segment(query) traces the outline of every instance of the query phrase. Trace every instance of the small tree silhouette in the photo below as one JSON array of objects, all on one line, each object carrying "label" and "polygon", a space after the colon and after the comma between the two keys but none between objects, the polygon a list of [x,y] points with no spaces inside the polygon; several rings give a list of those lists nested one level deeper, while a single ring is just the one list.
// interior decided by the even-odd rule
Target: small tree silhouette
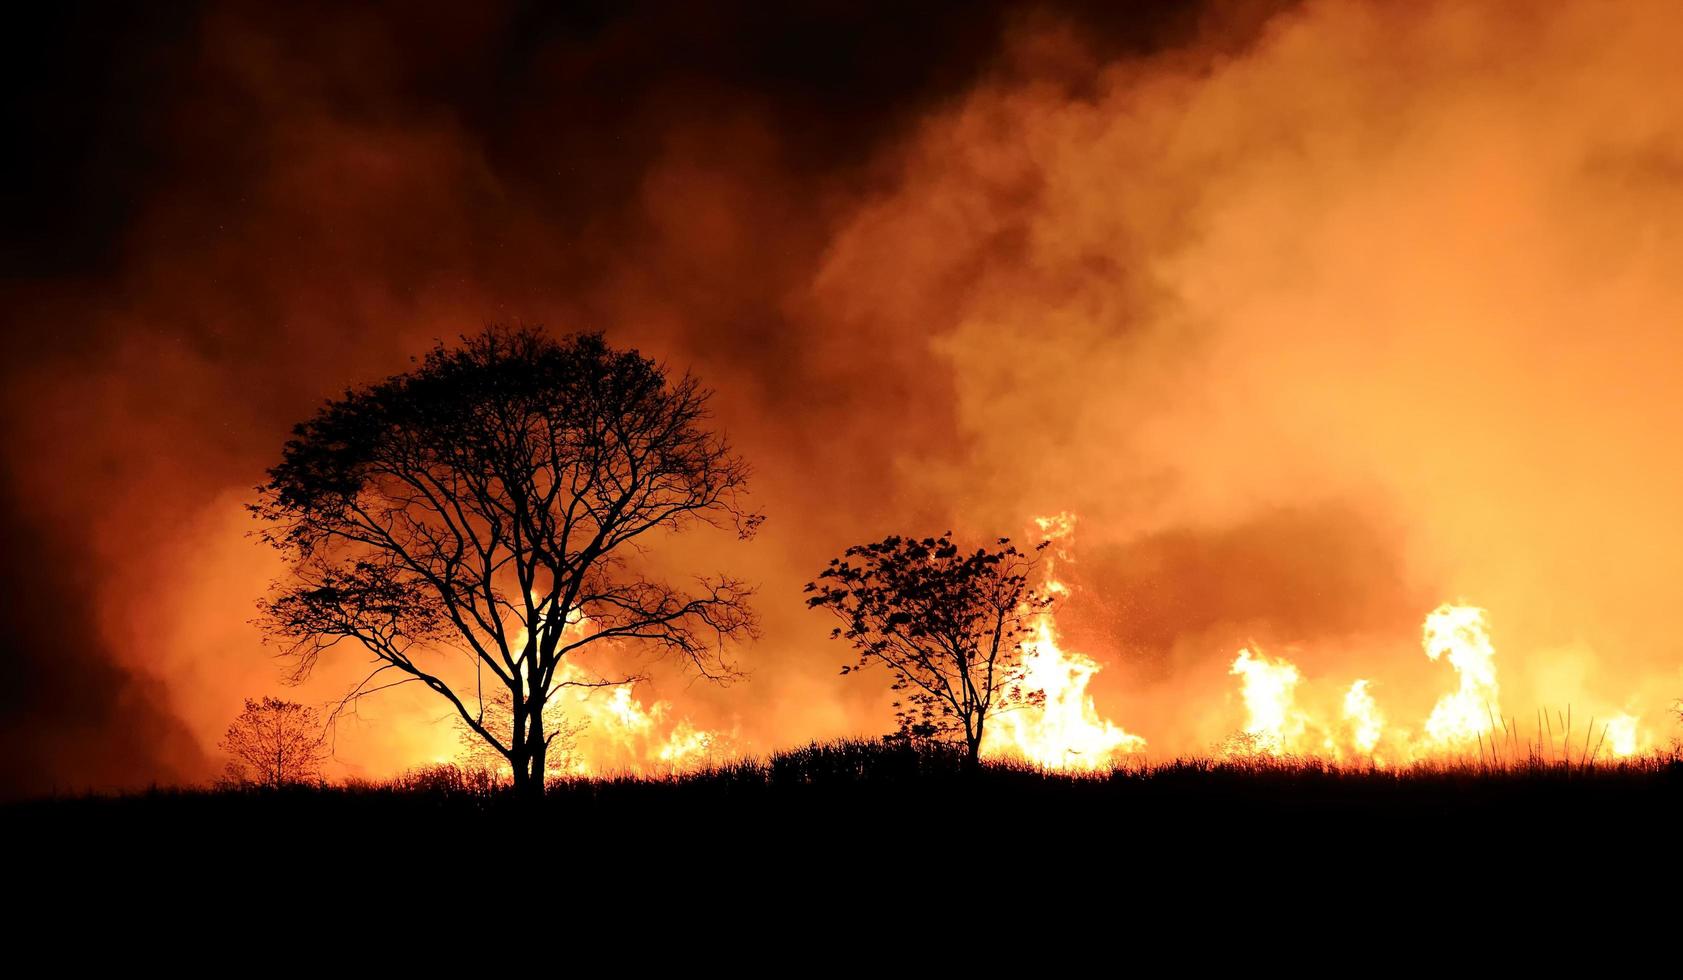
[{"label": "small tree silhouette", "polygon": [[1029,588],[1028,580],[1038,555],[1021,553],[1004,538],[997,539],[998,549],[961,553],[948,534],[935,538],[889,537],[876,543],[850,547],[806,587],[809,607],[828,609],[844,623],[831,636],[847,640],[860,652],[859,662],[842,667],[844,676],[877,661],[894,671],[893,691],[906,692],[895,704],[901,737],[962,741],[970,768],[977,764],[986,721],[995,710],[1044,702],[1044,692],[1026,690],[1021,643],[1032,617],[1052,601]]},{"label": "small tree silhouette", "polygon": [[243,712],[230,724],[220,745],[228,755],[226,777],[235,783],[257,783],[273,787],[320,780],[322,763],[330,753],[322,738],[323,728],[314,709],[270,696],[259,699],[245,699]]}]

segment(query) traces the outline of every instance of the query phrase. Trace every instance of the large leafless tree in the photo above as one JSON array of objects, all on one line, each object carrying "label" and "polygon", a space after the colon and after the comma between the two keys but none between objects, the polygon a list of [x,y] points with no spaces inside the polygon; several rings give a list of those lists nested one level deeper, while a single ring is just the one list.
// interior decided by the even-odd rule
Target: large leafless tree
[{"label": "large leafless tree", "polygon": [[[755,633],[745,584],[727,576],[702,577],[685,590],[647,576],[639,558],[656,534],[704,522],[750,536],[761,518],[742,503],[749,468],[708,425],[708,393],[692,375],[674,377],[638,352],[615,350],[593,333],[557,340],[536,329],[491,329],[452,348],[438,345],[414,370],[336,398],[296,428],[253,508],[267,539],[287,557],[294,573],[264,600],[262,622],[270,635],[286,643],[301,678],[324,653],[348,639],[371,655],[373,668],[346,701],[401,682],[422,684],[449,703],[467,726],[510,763],[518,790],[541,795],[553,728],[544,710],[561,686],[583,682],[561,669],[564,659],[599,643],[640,642],[678,656],[710,679],[730,675],[727,642]],[[510,726],[487,725],[487,707],[500,687],[512,716]],[[451,649],[471,661],[470,680],[439,668]]]}]

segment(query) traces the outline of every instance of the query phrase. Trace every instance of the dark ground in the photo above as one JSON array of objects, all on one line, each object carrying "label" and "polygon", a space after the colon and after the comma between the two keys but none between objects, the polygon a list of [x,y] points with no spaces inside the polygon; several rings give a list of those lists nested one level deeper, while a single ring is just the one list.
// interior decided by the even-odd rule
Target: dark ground
[{"label": "dark ground", "polygon": [[[129,796],[63,798],[13,804],[2,810],[23,865],[105,880],[219,878],[248,865],[280,869],[276,887],[335,888],[347,878],[377,883],[387,876],[499,876],[530,861],[564,889],[611,881],[632,889],[680,880],[697,896],[715,887],[880,892],[891,902],[976,889],[1035,893],[1070,886],[1145,900],[1192,901],[1208,915],[1224,902],[1377,901],[1442,892],[1437,901],[1515,902],[1531,883],[1590,883],[1601,896],[1626,885],[1648,891],[1676,887],[1675,860],[1683,814],[1683,762],[1655,761],[1585,770],[1555,766],[1485,773],[1471,767],[1405,774],[1338,770],[1312,764],[1221,765],[1188,762],[1100,778],[1071,778],[994,764],[967,778],[949,753],[843,742],[677,779],[558,782],[536,806],[457,782],[445,768],[400,785],[207,791],[163,790]],[[1581,895],[1591,913],[1601,900]]]},{"label": "dark ground", "polygon": [[1351,773],[1310,766],[1174,765],[1101,779],[1062,778],[996,765],[965,779],[951,756],[855,743],[823,746],[676,781],[604,780],[557,784],[538,806],[447,785],[153,793],[34,801],[0,808],[13,910],[4,919],[14,951],[55,951],[75,963],[269,973],[285,970],[431,975],[506,971],[801,977],[859,974],[1241,976],[1531,974],[1591,964],[1643,977],[1668,974],[1675,955],[1683,764],[1671,762],[1582,771]]}]

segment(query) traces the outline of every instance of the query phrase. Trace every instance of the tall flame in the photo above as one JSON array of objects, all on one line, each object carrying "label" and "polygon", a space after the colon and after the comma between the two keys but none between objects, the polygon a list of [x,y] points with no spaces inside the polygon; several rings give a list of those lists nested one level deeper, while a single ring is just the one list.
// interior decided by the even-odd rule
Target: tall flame
[{"label": "tall flame", "polygon": [[1459,688],[1439,700],[1424,724],[1428,744],[1439,749],[1463,750],[1493,729],[1495,716],[1500,714],[1494,648],[1488,633],[1485,609],[1445,603],[1429,614],[1424,625],[1423,643],[1427,656],[1434,661],[1446,658],[1459,677]]},{"label": "tall flame", "polygon": [[1242,696],[1247,710],[1247,722],[1239,745],[1229,745],[1229,754],[1263,754],[1279,756],[1300,751],[1302,739],[1308,727],[1306,717],[1295,705],[1295,690],[1301,678],[1298,669],[1288,661],[1270,658],[1242,648],[1228,672],[1242,678]]},{"label": "tall flame", "polygon": [[1369,688],[1369,681],[1359,678],[1351,686],[1344,698],[1343,715],[1350,730],[1351,743],[1359,754],[1373,757],[1383,733],[1383,717]]},{"label": "tall flame", "polygon": [[[1102,666],[1084,654],[1062,650],[1053,608],[1047,608],[1035,613],[1023,649],[1026,688],[1044,693],[1044,703],[1002,712],[990,721],[984,738],[983,753],[992,757],[1017,757],[1050,769],[1093,770],[1108,767],[1144,750],[1146,742],[1100,715],[1087,688]],[[1035,524],[1049,542],[1066,543],[1073,534],[1075,515],[1064,513],[1035,519]],[[1069,586],[1056,577],[1056,562],[1070,560],[1066,551],[1054,549],[1045,560],[1042,593],[1060,599],[1069,595]]]}]

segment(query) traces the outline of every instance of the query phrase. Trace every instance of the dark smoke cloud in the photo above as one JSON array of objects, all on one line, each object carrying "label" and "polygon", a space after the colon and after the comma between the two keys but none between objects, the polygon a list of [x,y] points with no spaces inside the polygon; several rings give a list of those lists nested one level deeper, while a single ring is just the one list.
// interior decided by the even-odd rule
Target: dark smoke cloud
[{"label": "dark smoke cloud", "polygon": [[188,729],[165,710],[162,684],[120,666],[98,642],[90,642],[75,624],[85,621],[97,589],[96,570],[64,561],[63,542],[18,519],[16,502],[6,494],[0,516],[0,539],[6,542],[7,568],[0,582],[6,628],[0,648],[0,757],[0,790],[6,795],[55,789],[73,791],[91,785],[130,785],[153,780],[165,782],[196,775],[201,766],[200,751]]}]

